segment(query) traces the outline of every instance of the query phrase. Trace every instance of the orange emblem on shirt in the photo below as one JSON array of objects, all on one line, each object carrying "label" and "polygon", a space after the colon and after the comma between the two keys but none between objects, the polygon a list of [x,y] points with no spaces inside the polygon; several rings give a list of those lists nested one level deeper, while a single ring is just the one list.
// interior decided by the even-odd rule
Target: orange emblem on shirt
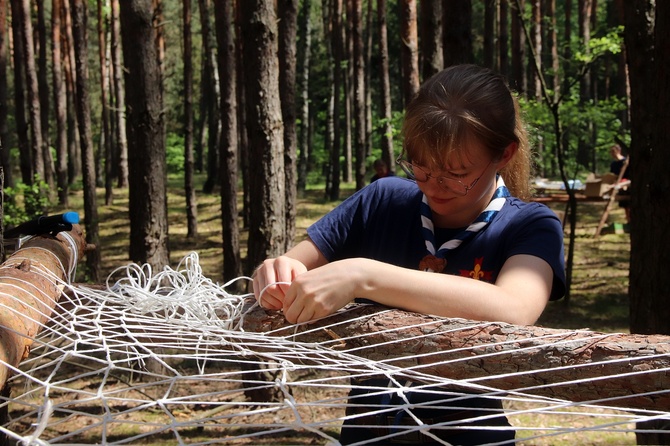
[{"label": "orange emblem on shirt", "polygon": [[491,281],[492,277],[492,271],[486,271],[482,270],[483,257],[475,258],[473,270],[459,270],[460,275],[464,277],[470,277],[477,280]]}]

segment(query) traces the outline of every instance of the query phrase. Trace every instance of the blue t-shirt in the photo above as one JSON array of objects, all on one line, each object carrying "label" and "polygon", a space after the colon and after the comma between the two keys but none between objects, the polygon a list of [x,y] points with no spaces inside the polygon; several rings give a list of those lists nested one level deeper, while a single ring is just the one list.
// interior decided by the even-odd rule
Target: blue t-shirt
[{"label": "blue t-shirt", "polygon": [[[376,181],[357,192],[307,229],[308,235],[328,261],[357,257],[368,258],[407,268],[417,269],[422,258],[428,253],[423,239],[420,206],[423,195],[414,181],[398,177],[388,177]],[[505,204],[488,226],[458,247],[447,253],[445,273],[473,278],[493,283],[506,260],[512,256],[520,254],[532,255],[544,260],[553,268],[554,276],[550,299],[559,299],[565,294],[565,276],[563,234],[562,226],[555,213],[544,205],[537,203],[528,203],[513,197],[508,197]],[[435,228],[437,248],[461,231]]]}]

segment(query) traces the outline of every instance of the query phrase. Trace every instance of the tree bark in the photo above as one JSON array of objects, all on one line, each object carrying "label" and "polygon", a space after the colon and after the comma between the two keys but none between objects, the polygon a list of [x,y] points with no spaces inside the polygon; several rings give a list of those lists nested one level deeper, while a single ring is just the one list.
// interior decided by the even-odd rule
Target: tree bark
[{"label": "tree bark", "polygon": [[43,155],[43,146],[44,142],[42,132],[41,115],[39,99],[39,91],[35,60],[33,31],[30,10],[30,0],[20,0],[20,13],[22,33],[21,34],[21,42],[24,60],[22,61],[25,69],[26,84],[26,88],[28,95],[28,104],[30,127],[30,135],[31,157],[33,174],[37,176],[40,180],[45,180],[45,167]]},{"label": "tree bark", "polygon": [[300,32],[301,52],[302,56],[300,65],[301,67],[301,88],[300,129],[298,169],[298,177],[297,188],[299,193],[304,193],[306,186],[309,154],[310,150],[309,143],[310,123],[309,91],[310,79],[312,31],[311,12],[311,2],[306,2],[303,7],[303,19]]},{"label": "tree bark", "polygon": [[191,21],[192,17],[191,0],[183,0],[182,5],[183,25],[183,62],[184,114],[183,120],[184,138],[184,187],[186,202],[187,238],[191,239],[197,237],[197,202],[194,181],[194,163],[193,132],[194,128],[193,123],[193,70]]},{"label": "tree bark", "polygon": [[58,190],[59,203],[65,207],[69,206],[69,192],[68,169],[67,159],[68,157],[67,126],[67,103],[66,88],[63,70],[63,59],[64,55],[62,51],[61,39],[62,19],[61,21],[62,9],[62,0],[52,0],[52,75],[54,102],[54,110],[56,125],[56,136],[55,140],[56,158],[56,182]]},{"label": "tree bark", "polygon": [[120,2],[121,31],[126,72],[126,99],[129,164],[130,255],[131,260],[140,264],[147,263],[157,272],[169,263],[169,247],[168,242],[165,140],[165,125],[160,83],[161,75],[158,58],[151,0],[125,0]]},{"label": "tree bark", "polygon": [[416,0],[400,0],[399,5],[401,9],[400,15],[401,43],[402,41],[401,53],[403,81],[403,96],[405,107],[415,97],[418,92],[420,84],[419,73],[419,65],[418,42],[417,19]]},{"label": "tree bark", "polygon": [[354,70],[353,72],[354,114],[355,168],[356,190],[360,190],[365,186],[366,162],[366,123],[365,90],[365,75],[364,52],[363,33],[362,10],[362,0],[353,0],[352,5],[352,22],[353,64]]},{"label": "tree bark", "polygon": [[33,168],[32,157],[28,133],[28,122],[26,118],[26,104],[24,82],[24,54],[22,42],[23,38],[20,2],[16,1],[11,1],[11,21],[14,44],[13,60],[14,64],[14,100],[17,141],[19,151],[22,182],[27,185],[33,184]]},{"label": "tree bark", "polygon": [[279,90],[277,19],[273,0],[248,0],[241,3],[243,39],[245,43],[244,53],[247,105],[247,123],[250,152],[250,159],[254,162],[249,174],[251,199],[248,260],[247,266],[250,272],[264,259],[282,254],[286,245],[285,216],[285,190],[283,128]]},{"label": "tree bark", "polygon": [[7,11],[7,0],[0,0],[0,146],[3,146],[0,150],[0,160],[4,175],[4,185],[10,187],[14,187],[14,181],[10,165],[8,143],[9,145],[9,135],[7,123],[8,113],[8,108],[7,104],[8,98],[7,68],[8,62],[8,54]]},{"label": "tree bark", "polygon": [[207,121],[207,177],[202,191],[207,194],[212,193],[219,179],[219,155],[218,151],[221,121],[219,115],[220,93],[214,42],[210,24],[211,5],[210,0],[199,0],[199,5],[202,33],[203,61],[205,73],[203,91],[207,94],[202,98],[205,102]]},{"label": "tree bark", "polygon": [[296,231],[297,199],[297,164],[296,160],[297,148],[296,117],[296,102],[295,98],[296,82],[296,67],[297,61],[296,48],[297,23],[299,0],[279,0],[278,4],[279,16],[279,88],[284,129],[284,157],[286,204],[286,242],[285,251],[294,245]]},{"label": "tree bark", "polygon": [[[421,47],[422,61],[421,74],[423,79],[425,80],[443,69],[444,62],[442,44],[443,37],[442,16],[442,0],[422,0],[419,5],[420,9],[421,23]],[[392,165],[387,163],[388,167]]]},{"label": "tree bark", "polygon": [[383,124],[381,127],[382,132],[381,139],[382,158],[392,172],[395,171],[395,157],[393,143],[393,135],[392,112],[390,84],[389,69],[389,59],[387,30],[386,11],[386,0],[377,0],[377,8],[379,32],[380,72],[381,79],[380,84],[381,94],[380,92],[382,119]]},{"label": "tree bark", "polygon": [[[329,347],[339,354],[349,354],[380,362],[390,367],[409,368],[413,371],[454,380],[467,380],[478,385],[577,402],[600,404],[631,409],[670,410],[670,394],[666,390],[670,385],[670,336],[610,334],[587,331],[569,331],[530,326],[518,326],[495,322],[481,322],[436,317],[390,309],[375,305],[361,305],[298,328],[287,323],[283,315],[256,307],[244,315],[243,329],[248,332],[262,332],[281,337],[290,337],[292,341]],[[315,354],[314,362],[322,358]]]},{"label": "tree bark", "polygon": [[[104,166],[105,205],[111,205],[113,202],[113,178],[112,139],[110,125],[109,94],[110,90],[110,86],[107,53],[107,24],[105,6],[102,0],[97,0],[98,36],[98,52],[100,67],[100,72],[101,116],[102,126],[100,138],[101,142],[98,152],[98,159],[103,158]],[[100,184],[100,176],[98,176],[98,184]],[[98,165],[102,164],[98,161]]]},{"label": "tree bark", "polygon": [[120,189],[128,187],[128,146],[126,132],[125,97],[124,92],[123,81],[122,55],[119,10],[119,0],[111,0],[111,39],[113,93],[114,98],[115,136],[116,147],[114,151],[116,155],[117,185]]},{"label": "tree bark", "polygon": [[44,179],[51,191],[55,189],[55,173],[49,133],[50,109],[48,77],[47,32],[45,20],[44,0],[36,0],[37,17],[36,38],[39,50],[37,56],[37,70],[38,94],[40,106],[40,119],[42,140],[42,154],[44,166]]},{"label": "tree bark", "polygon": [[334,201],[339,199],[340,193],[340,179],[341,167],[339,158],[341,153],[341,126],[340,121],[341,97],[340,93],[342,86],[342,71],[341,64],[344,46],[342,28],[342,0],[332,0],[332,7],[328,17],[331,29],[330,34],[330,38],[332,54],[332,63],[333,77],[331,94],[332,108],[332,135],[330,151],[330,180],[329,198]]},{"label": "tree bark", "polygon": [[[76,108],[81,147],[86,237],[88,243],[97,246],[99,245],[99,223],[97,206],[94,155],[91,126],[88,87],[87,12],[85,0],[73,0],[73,31],[76,65],[76,83],[77,89]],[[99,250],[93,250],[87,256],[87,267],[90,280],[96,282],[100,280],[101,259]]]},{"label": "tree bark", "polygon": [[72,230],[68,232],[74,242],[73,246],[64,235],[40,235],[30,239],[0,266],[0,294],[2,298],[0,308],[0,388],[4,388],[5,384],[11,373],[10,367],[16,367],[28,355],[34,338],[47,321],[63,291],[59,281],[68,282],[70,278],[66,267],[81,258],[87,248],[81,229],[78,225],[74,225]]},{"label": "tree bark", "polygon": [[222,122],[221,144],[219,150],[220,156],[221,212],[223,243],[223,276],[225,282],[240,276],[242,272],[242,266],[240,256],[239,233],[237,202],[237,182],[238,138],[236,73],[238,68],[236,63],[234,21],[234,2],[230,0],[215,0],[215,9],[216,25],[218,44],[218,60],[221,101],[220,109]]},{"label": "tree bark", "polygon": [[471,20],[472,22],[472,7],[471,0],[448,0],[443,2],[443,50],[444,66],[447,67],[462,63],[470,63],[474,60],[472,45]]}]

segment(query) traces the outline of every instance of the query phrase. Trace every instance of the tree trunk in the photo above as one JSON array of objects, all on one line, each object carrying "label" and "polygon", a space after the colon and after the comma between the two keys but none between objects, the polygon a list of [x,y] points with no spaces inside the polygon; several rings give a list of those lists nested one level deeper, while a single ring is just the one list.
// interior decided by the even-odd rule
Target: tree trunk
[{"label": "tree trunk", "polygon": [[44,142],[42,132],[41,115],[39,99],[39,92],[35,61],[33,31],[30,10],[30,0],[20,0],[20,13],[22,33],[21,45],[23,50],[23,64],[25,69],[26,83],[26,88],[28,95],[28,102],[30,129],[30,140],[32,169],[34,174],[41,180],[45,179],[45,168],[43,154],[43,146]]},{"label": "tree trunk", "polygon": [[471,0],[450,0],[443,3],[443,50],[444,66],[447,67],[462,63],[470,63],[474,60],[472,45],[471,25],[472,17],[472,7]]},{"label": "tree trunk", "polygon": [[353,78],[354,84],[354,128],[355,154],[356,190],[360,190],[365,186],[366,162],[366,127],[365,84],[364,49],[363,38],[362,9],[362,0],[353,0],[352,4],[353,20],[352,26],[353,55],[354,74]]},{"label": "tree trunk", "polygon": [[49,134],[49,128],[50,116],[49,111],[50,107],[48,77],[47,32],[45,21],[44,0],[36,0],[37,12],[37,28],[38,61],[37,70],[38,94],[40,106],[40,119],[42,140],[42,154],[44,166],[44,179],[52,192],[55,188],[55,173]]},{"label": "tree trunk", "polygon": [[183,0],[182,4],[183,12],[183,58],[184,118],[183,126],[184,130],[184,186],[186,202],[187,238],[191,239],[196,237],[197,233],[197,203],[195,191],[194,178],[193,121],[193,72],[191,19],[192,17],[190,0]]},{"label": "tree trunk", "polygon": [[277,20],[273,0],[248,0],[238,4],[241,8],[243,37],[245,44],[244,50],[245,78],[247,82],[247,118],[250,153],[250,159],[255,163],[249,173],[251,201],[248,260],[247,270],[251,271],[264,259],[282,254],[286,245],[285,216],[285,190],[283,128],[279,95],[279,70],[277,56],[278,49],[277,34]]},{"label": "tree trunk", "polygon": [[403,76],[403,95],[405,107],[415,97],[418,92],[420,84],[419,75],[418,35],[417,28],[417,19],[416,0],[400,0],[400,29],[402,46],[401,47],[402,72]]},{"label": "tree trunk", "polygon": [[[85,0],[74,0],[72,9],[73,15],[72,23],[76,64],[77,88],[77,95],[76,106],[81,148],[86,239],[89,244],[99,246],[99,223],[97,205],[95,172],[88,88],[87,11]],[[91,281],[96,282],[100,280],[100,250],[93,250],[87,256],[87,273]]]},{"label": "tree trunk", "polygon": [[339,160],[341,152],[341,126],[340,121],[342,74],[341,64],[344,46],[342,28],[342,0],[333,0],[333,6],[329,17],[331,25],[331,30],[330,37],[332,52],[333,82],[332,99],[333,103],[332,108],[332,123],[333,127],[332,138],[332,143],[330,152],[331,182],[329,193],[329,198],[334,201],[339,199],[340,193],[340,179],[341,165]]},{"label": "tree trunk", "polygon": [[218,48],[218,60],[221,101],[220,109],[222,122],[221,146],[219,150],[220,156],[221,212],[223,243],[223,278],[225,282],[240,276],[242,272],[242,266],[240,256],[237,199],[237,180],[238,140],[236,74],[237,69],[235,49],[234,4],[233,0],[215,0],[215,11]]},{"label": "tree trunk", "polygon": [[509,33],[509,0],[501,0],[499,7],[499,16],[498,25],[499,33],[498,50],[499,70],[501,75],[507,79],[509,79],[510,62],[509,59],[509,42],[510,38]]},{"label": "tree trunk", "polygon": [[381,79],[380,84],[381,94],[380,92],[382,119],[383,124],[381,128],[382,133],[381,138],[382,159],[384,160],[391,171],[395,171],[395,157],[393,143],[392,109],[391,100],[389,69],[388,39],[387,35],[386,6],[386,0],[377,0],[377,8],[379,32],[379,43]]},{"label": "tree trunk", "polygon": [[[459,380],[467,380],[486,387],[578,402],[585,402],[631,409],[670,410],[670,394],[666,390],[670,384],[670,362],[669,349],[670,337],[599,333],[587,331],[569,331],[530,326],[518,326],[495,322],[480,322],[423,315],[374,305],[361,305],[312,323],[302,332],[289,324],[279,312],[269,312],[257,306],[245,314],[243,329],[248,332],[270,333],[274,336],[290,336],[292,341],[299,343],[317,344],[333,348],[339,355],[350,354],[374,361],[381,361],[390,367],[409,368],[422,373],[454,380],[455,387]],[[308,363],[308,355],[302,355],[302,360]],[[256,302],[249,299],[249,306]]]},{"label": "tree trunk", "polygon": [[98,157],[102,158],[104,153],[104,169],[105,204],[110,206],[113,202],[112,139],[110,127],[109,98],[110,87],[107,54],[107,33],[105,5],[103,4],[103,0],[97,0],[98,30],[98,52],[100,67],[100,74],[101,114],[102,126],[100,138],[101,142],[98,152]]},{"label": "tree trunk", "polygon": [[296,161],[297,147],[296,118],[296,102],[295,98],[296,82],[296,38],[299,0],[279,0],[278,4],[279,16],[279,88],[284,129],[284,158],[286,202],[286,244],[285,249],[287,250],[293,246],[296,233],[297,193],[297,165]]},{"label": "tree trunk", "polygon": [[72,35],[72,17],[70,5],[70,0],[63,0],[63,13],[62,18],[65,24],[64,29],[66,33],[66,38],[64,41],[66,44],[65,72],[66,78],[68,113],[67,111],[68,127],[68,181],[72,184],[80,178],[82,169],[80,145],[75,101],[76,91],[76,77],[74,39]]},{"label": "tree trunk", "polygon": [[[526,37],[522,25],[522,17],[521,12],[513,5],[511,21],[511,67],[510,84],[515,91],[524,96],[527,91],[527,80],[525,68],[526,54]],[[525,0],[518,0],[515,4],[519,4],[522,10],[525,4]]]},{"label": "tree trunk", "polygon": [[17,141],[19,151],[22,182],[27,185],[33,184],[33,168],[32,157],[28,133],[28,122],[26,118],[26,105],[24,83],[24,54],[22,42],[21,9],[18,1],[11,1],[11,17],[12,33],[14,44],[13,58],[14,66],[14,101]]},{"label": "tree trunk", "polygon": [[56,151],[56,183],[58,187],[58,191],[59,203],[65,207],[69,206],[69,188],[67,159],[68,155],[67,130],[67,101],[65,80],[63,76],[63,67],[62,63],[63,56],[61,42],[61,24],[62,4],[61,0],[52,0],[52,75],[56,129],[55,147]]},{"label": "tree trunk", "polygon": [[206,71],[204,90],[206,94],[207,122],[207,177],[203,189],[204,193],[209,194],[213,192],[215,186],[219,180],[219,155],[218,151],[221,121],[219,115],[219,110],[220,94],[215,49],[210,23],[211,4],[209,0],[199,0],[199,5],[201,21],[204,70]]},{"label": "tree trunk", "polygon": [[497,72],[497,68],[495,63],[496,53],[495,49],[496,35],[496,29],[495,25],[496,21],[497,4],[496,0],[489,0],[485,2],[484,9],[484,24],[483,47],[483,65]]},{"label": "tree trunk", "polygon": [[[422,61],[421,74],[424,80],[428,79],[433,75],[442,70],[444,63],[442,44],[443,37],[442,16],[442,0],[422,0],[419,5],[420,9],[421,23],[421,49]],[[392,165],[387,163],[388,167]]]},{"label": "tree trunk", "polygon": [[9,135],[7,123],[8,113],[8,108],[7,104],[8,98],[7,69],[8,55],[7,12],[7,4],[6,0],[0,0],[0,147],[0,161],[4,175],[4,185],[10,187],[14,186],[13,176],[9,156]]},{"label": "tree trunk", "polygon": [[128,187],[128,146],[126,132],[125,98],[123,84],[122,52],[121,43],[119,8],[119,0],[111,0],[111,33],[113,80],[113,85],[115,124],[115,136],[116,146],[115,151],[117,155],[117,177],[118,175],[117,187],[122,188]]},{"label": "tree trunk", "polygon": [[[631,184],[631,223],[630,302],[630,327],[632,333],[653,333],[670,334],[670,310],[666,304],[670,278],[666,272],[669,261],[667,249],[658,249],[668,243],[668,235],[663,218],[670,196],[667,175],[658,176],[663,167],[668,165],[670,152],[656,144],[668,144],[667,137],[657,126],[657,122],[667,122],[668,116],[667,106],[669,81],[667,72],[668,30],[670,23],[670,10],[665,2],[654,2],[650,0],[623,1],[625,26],[624,38],[630,80],[631,120],[630,174]],[[637,433],[638,444],[670,444],[670,434]],[[638,423],[639,428],[666,428],[661,422]],[[656,23],[652,22],[655,9]]]},{"label": "tree trunk", "polygon": [[164,114],[160,88],[161,76],[156,45],[151,0],[125,0],[120,2],[121,31],[126,72],[126,99],[129,164],[130,256],[131,260],[138,263],[148,263],[156,272],[169,264],[167,208]]},{"label": "tree trunk", "polygon": [[310,148],[309,144],[310,120],[309,94],[311,57],[311,35],[312,31],[311,12],[311,2],[307,1],[303,7],[303,20],[301,23],[300,37],[302,58],[301,67],[301,97],[300,120],[300,137],[299,144],[300,150],[298,164],[298,177],[297,188],[300,193],[304,193],[306,186],[306,181]]}]

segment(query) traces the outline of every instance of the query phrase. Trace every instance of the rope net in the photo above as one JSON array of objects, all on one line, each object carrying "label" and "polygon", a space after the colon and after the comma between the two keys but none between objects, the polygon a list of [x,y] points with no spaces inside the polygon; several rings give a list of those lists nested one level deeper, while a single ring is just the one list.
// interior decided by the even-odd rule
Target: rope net
[{"label": "rope net", "polygon": [[[260,311],[251,295],[234,295],[225,291],[231,284],[218,285],[203,275],[195,252],[184,258],[177,267],[155,272],[149,267],[132,264],[114,271],[102,287],[59,285],[67,289],[53,313],[34,340],[29,356],[12,371],[0,407],[7,416],[0,429],[10,440],[26,445],[67,444],[339,444],[339,428],[345,419],[387,418],[393,408],[347,397],[351,388],[369,389],[366,378],[383,377],[390,385],[373,391],[393,398],[415,422],[398,425],[381,433],[390,441],[416,431],[440,444],[450,444],[433,434],[448,429],[455,431],[472,428],[452,420],[437,420],[431,425],[419,420],[418,414],[436,404],[434,400],[422,402],[408,398],[410,386],[414,394],[427,391],[458,402],[460,397],[475,392],[481,397],[503,402],[507,417],[516,430],[517,444],[598,443],[634,444],[637,422],[670,419],[668,411],[638,405],[631,409],[615,398],[574,403],[565,399],[538,395],[533,388],[500,389],[479,378],[445,378],[430,372],[431,368],[403,365],[403,358],[415,360],[419,350],[407,347],[456,329],[441,324],[444,320],[434,317],[419,327],[424,334],[398,344],[376,345],[366,343],[367,332],[351,333],[344,339],[333,331],[350,317],[369,320],[370,316],[355,312],[362,304],[353,304],[319,323],[319,331],[333,334],[315,343],[304,336],[317,329],[311,324],[282,326],[253,331],[246,329],[249,314]],[[363,351],[396,351],[394,360],[367,359]],[[510,350],[494,344],[487,346],[487,354],[512,358]],[[488,324],[469,322],[461,330],[483,329]],[[650,379],[667,376],[667,368],[656,369]],[[463,359],[444,360],[440,367],[450,367]],[[548,346],[561,343],[564,337],[545,340]],[[413,327],[388,327],[385,332],[408,330]],[[546,367],[565,368],[571,365],[553,364]],[[394,311],[380,308],[376,315]],[[344,413],[349,406],[356,415]],[[573,378],[579,386],[579,374]]]}]

